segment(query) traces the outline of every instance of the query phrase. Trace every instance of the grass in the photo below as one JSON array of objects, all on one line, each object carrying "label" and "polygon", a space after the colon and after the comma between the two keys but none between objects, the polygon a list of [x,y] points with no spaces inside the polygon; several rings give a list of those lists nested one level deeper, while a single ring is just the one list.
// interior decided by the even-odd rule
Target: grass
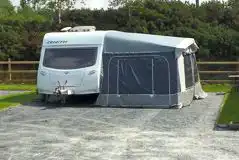
[{"label": "grass", "polygon": [[0,84],[0,90],[11,90],[9,91],[16,90],[22,90],[35,91],[36,89],[36,85],[24,84]]},{"label": "grass", "polygon": [[31,102],[36,96],[35,89],[36,91],[36,85],[26,84],[0,84],[0,90],[6,90],[11,91],[15,90],[22,91],[20,90],[29,91],[31,92],[24,93],[12,94],[4,96],[0,96],[0,110],[5,109],[9,107],[13,107],[18,105],[20,104],[24,104],[28,102]]},{"label": "grass", "polygon": [[239,122],[239,92],[233,91],[231,93],[227,93],[225,97],[224,96],[223,107],[221,109],[220,115],[217,121],[218,124],[227,124],[231,122],[231,121],[235,122]]},{"label": "grass", "polygon": [[229,84],[206,84],[202,85],[204,91],[207,92],[229,92],[231,89],[231,85]]},{"label": "grass", "polygon": [[231,122],[231,121],[235,122],[239,122],[239,93],[233,90],[230,84],[204,84],[203,87],[204,91],[209,92],[225,92],[226,94],[224,98],[222,106],[220,112],[219,116],[216,123],[219,124],[227,124]]},{"label": "grass", "polygon": [[4,96],[0,96],[0,110],[1,110],[5,109],[9,107],[13,107],[18,105],[21,104],[25,104],[32,101],[35,97],[36,99],[36,93],[34,92],[28,92],[26,93],[12,94]]}]

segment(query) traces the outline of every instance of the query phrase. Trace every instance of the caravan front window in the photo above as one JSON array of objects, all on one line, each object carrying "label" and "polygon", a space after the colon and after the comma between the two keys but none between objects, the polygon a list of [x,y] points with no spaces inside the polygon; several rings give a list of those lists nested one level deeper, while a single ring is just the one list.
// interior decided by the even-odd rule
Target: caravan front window
[{"label": "caravan front window", "polygon": [[96,62],[97,52],[97,48],[95,47],[93,48],[49,48],[45,50],[45,52],[43,62],[43,66],[50,68],[59,69],[77,69],[91,66],[95,64]]}]

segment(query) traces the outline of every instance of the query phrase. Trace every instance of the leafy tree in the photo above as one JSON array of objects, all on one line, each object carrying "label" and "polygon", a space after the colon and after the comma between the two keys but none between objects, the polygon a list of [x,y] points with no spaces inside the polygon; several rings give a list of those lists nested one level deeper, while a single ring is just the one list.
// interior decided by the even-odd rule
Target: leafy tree
[{"label": "leafy tree", "polygon": [[7,60],[8,57],[12,57],[14,59],[20,59],[21,57],[21,56],[18,51],[19,51],[19,48],[21,48],[21,41],[19,35],[13,31],[10,31],[6,32],[0,32],[0,58],[3,60]]},{"label": "leafy tree", "polygon": [[1,0],[0,7],[0,8],[5,7],[7,7],[12,6],[11,2],[8,0]]},{"label": "leafy tree", "polygon": [[12,12],[13,12],[14,8],[9,0],[1,0],[0,7],[0,16],[6,16]]},{"label": "leafy tree", "polygon": [[46,32],[56,31],[65,26],[88,25],[95,25],[100,30],[115,30],[144,33],[157,34],[170,36],[191,37],[196,40],[200,48],[197,56],[200,60],[231,59],[238,57],[239,49],[239,0],[230,0],[226,3],[212,1],[202,3],[202,5],[197,7],[195,5],[178,1],[156,0],[111,0],[111,7],[107,10],[74,9],[73,6],[77,0],[59,0],[55,1],[47,0],[22,0],[20,8],[15,11],[9,0],[1,0],[0,9],[0,60],[6,60],[9,56],[16,60],[38,60],[41,42],[43,37]]},{"label": "leafy tree", "polygon": [[52,13],[57,13],[58,18],[58,22],[61,23],[62,21],[62,12],[66,10],[73,9],[76,2],[79,2],[84,5],[86,0],[54,0],[56,1],[48,0],[28,0],[31,7],[35,10],[39,10],[43,9]]}]

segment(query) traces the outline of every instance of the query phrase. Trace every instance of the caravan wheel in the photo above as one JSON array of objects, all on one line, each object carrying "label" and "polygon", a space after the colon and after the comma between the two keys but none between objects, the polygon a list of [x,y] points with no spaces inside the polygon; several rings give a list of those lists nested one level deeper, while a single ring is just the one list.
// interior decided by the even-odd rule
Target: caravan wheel
[{"label": "caravan wheel", "polygon": [[49,97],[49,95],[45,94],[40,94],[40,101],[44,103],[48,103]]}]

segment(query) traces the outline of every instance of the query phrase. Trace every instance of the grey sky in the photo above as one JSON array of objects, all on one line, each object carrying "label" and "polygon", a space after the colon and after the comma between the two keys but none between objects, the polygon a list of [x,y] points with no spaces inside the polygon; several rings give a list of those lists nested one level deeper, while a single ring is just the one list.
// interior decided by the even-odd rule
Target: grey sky
[{"label": "grey sky", "polygon": [[[87,7],[88,7],[92,9],[95,8],[99,8],[97,9],[102,8],[107,8],[108,2],[108,0],[86,0],[87,2],[86,8]],[[10,0],[13,4],[14,6],[18,6],[20,2],[20,0]],[[76,8],[80,8],[81,7],[80,3],[77,3],[76,6]],[[195,3],[195,0],[188,0],[189,2],[194,3]],[[208,1],[210,0],[200,0],[200,2]],[[182,0],[180,1],[184,1],[186,0]],[[218,1],[222,1],[224,0],[220,0]]]}]

